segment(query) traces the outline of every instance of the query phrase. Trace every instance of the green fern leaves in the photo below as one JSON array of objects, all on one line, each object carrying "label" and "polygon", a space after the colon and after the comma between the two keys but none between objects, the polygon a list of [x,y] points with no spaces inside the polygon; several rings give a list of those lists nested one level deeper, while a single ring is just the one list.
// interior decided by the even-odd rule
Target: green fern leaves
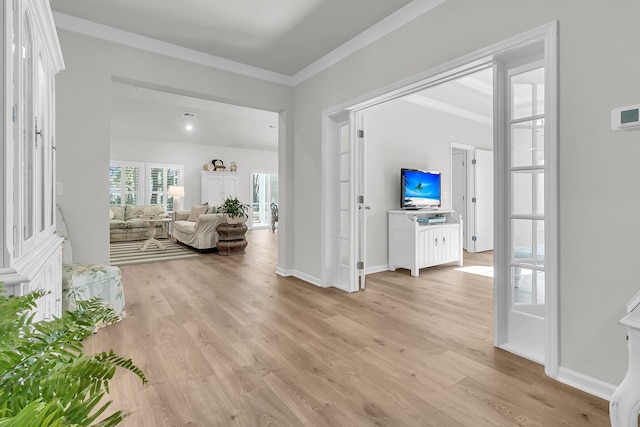
[{"label": "green fern leaves", "polygon": [[105,399],[109,384],[117,368],[123,368],[137,375],[145,385],[147,376],[130,360],[120,357],[112,351],[91,355],[84,355],[82,341],[95,331],[97,323],[104,321],[108,323],[117,318],[112,310],[96,299],[80,302],[77,311],[64,313],[62,317],[49,321],[33,322],[32,310],[36,307],[36,300],[44,294],[40,290],[21,297],[5,297],[0,283],[0,427],[81,426],[107,427],[119,424],[125,415],[120,411],[104,415],[111,403]]}]

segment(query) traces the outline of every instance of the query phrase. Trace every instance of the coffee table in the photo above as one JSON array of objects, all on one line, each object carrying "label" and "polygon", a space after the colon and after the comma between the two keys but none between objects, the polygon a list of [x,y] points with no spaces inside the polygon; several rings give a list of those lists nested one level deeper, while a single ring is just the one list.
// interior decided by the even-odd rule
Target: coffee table
[{"label": "coffee table", "polygon": [[156,231],[156,223],[167,223],[172,220],[169,218],[155,218],[151,219],[139,219],[140,221],[149,222],[148,231],[148,238],[143,243],[140,247],[140,251],[143,252],[147,250],[149,246],[153,244],[157,246],[160,250],[165,250],[166,248],[159,240],[155,239]]}]

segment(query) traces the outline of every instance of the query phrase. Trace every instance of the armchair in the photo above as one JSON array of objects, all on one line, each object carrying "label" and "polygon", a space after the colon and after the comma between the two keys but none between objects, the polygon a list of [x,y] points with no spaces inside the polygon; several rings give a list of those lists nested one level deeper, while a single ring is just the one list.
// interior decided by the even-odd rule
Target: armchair
[{"label": "armchair", "polygon": [[215,248],[219,237],[216,228],[220,223],[226,222],[225,214],[219,213],[206,213],[196,214],[192,211],[175,211],[173,217],[172,230],[172,235],[177,241],[193,247],[201,251],[207,249]]}]

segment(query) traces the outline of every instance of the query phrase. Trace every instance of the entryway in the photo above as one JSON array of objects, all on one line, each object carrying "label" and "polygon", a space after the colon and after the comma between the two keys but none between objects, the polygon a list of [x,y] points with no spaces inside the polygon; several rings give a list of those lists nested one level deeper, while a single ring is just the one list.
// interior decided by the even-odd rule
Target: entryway
[{"label": "entryway", "polygon": [[[358,126],[366,109],[469,74],[491,66],[496,74],[494,90],[495,108],[494,174],[495,186],[495,227],[491,241],[495,244],[494,345],[545,364],[546,374],[557,377],[558,358],[557,269],[557,198],[556,97],[555,93],[556,69],[556,24],[552,23],[417,76],[412,84],[402,83],[382,96],[378,93],[367,100],[348,103],[325,112],[323,147],[323,193],[325,197],[324,223],[323,278],[325,284],[351,292],[359,291],[361,279],[369,272],[366,239],[368,234],[361,231],[367,221],[372,225],[375,219],[367,214],[374,207],[366,187],[373,177],[362,179],[368,167],[363,162],[368,130]],[[511,150],[537,151],[542,148],[544,155],[542,163],[517,164]],[[526,274],[528,287],[535,287],[535,298],[527,300],[530,307],[523,307],[516,296]],[[402,151],[403,141],[391,136],[387,142],[398,152]],[[538,131],[535,144],[525,138],[524,125],[533,139],[532,130],[542,130],[542,141]],[[540,69],[545,81],[533,81],[527,73]],[[389,169],[394,170],[399,167],[388,157]],[[409,155],[403,161],[421,161]],[[521,115],[522,108],[532,110],[529,114]],[[377,221],[384,226],[384,214]],[[384,183],[393,188],[395,182]],[[544,111],[542,115],[537,109],[541,106]],[[530,346],[535,341],[535,352]],[[531,340],[538,335],[540,340]]]}]

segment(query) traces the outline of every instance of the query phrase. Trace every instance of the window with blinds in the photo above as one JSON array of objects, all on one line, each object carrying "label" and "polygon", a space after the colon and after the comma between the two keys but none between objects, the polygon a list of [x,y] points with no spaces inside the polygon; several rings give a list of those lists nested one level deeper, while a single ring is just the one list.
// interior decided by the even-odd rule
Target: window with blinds
[{"label": "window with blinds", "polygon": [[141,199],[141,188],[142,172],[144,169],[144,163],[124,162],[111,162],[109,170],[109,183],[110,205],[111,206],[138,205]]},{"label": "window with blinds", "polygon": [[168,187],[174,185],[183,185],[184,165],[148,163],[140,162],[128,162],[112,161],[109,170],[109,184],[110,206],[141,205],[162,205],[166,212],[173,212],[173,197],[167,195]]},{"label": "window with blinds", "polygon": [[166,212],[174,212],[173,196],[167,194],[169,186],[182,185],[184,172],[184,165],[166,164],[147,164],[148,192],[148,199],[150,204],[162,205]]}]

